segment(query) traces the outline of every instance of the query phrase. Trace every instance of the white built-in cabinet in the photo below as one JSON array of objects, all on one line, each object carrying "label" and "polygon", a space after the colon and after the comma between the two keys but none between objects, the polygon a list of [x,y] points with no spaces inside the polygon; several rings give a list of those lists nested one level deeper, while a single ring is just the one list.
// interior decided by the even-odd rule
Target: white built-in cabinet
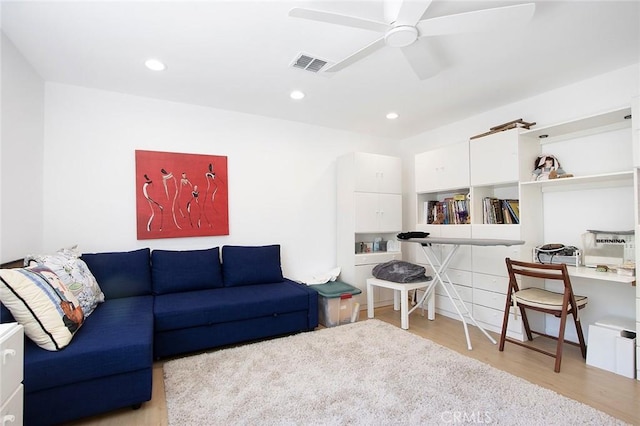
[{"label": "white built-in cabinet", "polygon": [[23,424],[23,363],[24,343],[23,326],[16,323],[4,323],[0,325],[0,417],[3,425],[14,425],[19,426]]},{"label": "white built-in cabinet", "polygon": [[[635,196],[634,205],[635,209],[634,214],[634,227],[636,237],[640,239],[640,96],[635,96],[632,100],[632,127],[633,149]],[[640,379],[640,338],[637,337],[640,332],[640,286],[636,286],[636,368],[636,378]],[[640,259],[640,245],[636,239],[636,259]]]},{"label": "white built-in cabinet", "polygon": [[[402,256],[400,250],[356,253],[356,243],[371,243],[376,239],[395,242],[397,234],[402,231],[402,200],[401,159],[396,157],[358,152],[341,156],[337,161],[337,262],[341,269],[341,273],[339,279],[362,290],[362,294],[356,297],[362,309],[366,309],[366,279],[372,276],[372,270],[377,264],[392,260],[400,260]],[[393,294],[392,290],[375,287],[374,300],[376,307],[393,303]]]},{"label": "white built-in cabinet", "polygon": [[469,141],[464,141],[446,147],[434,149],[423,153],[417,154],[415,158],[415,174],[416,192],[420,194],[426,194],[441,190],[447,190],[468,187],[469,183]]},{"label": "white built-in cabinet", "polygon": [[[506,247],[462,247],[450,267],[449,277],[472,312],[475,319],[487,329],[496,332],[501,331],[508,282],[505,261],[506,256],[531,262],[534,247],[546,243],[557,242],[580,247],[582,234],[589,229],[618,230],[635,229],[640,236],[640,192],[638,188],[640,161],[638,119],[634,119],[632,136],[631,108],[622,108],[557,124],[528,130],[512,129],[419,154],[415,156],[416,228],[436,236],[513,239],[524,240],[526,245]],[[585,290],[592,299],[582,318],[585,325],[609,314],[640,317],[640,291],[635,300],[637,306],[631,307],[627,295],[635,292],[631,285],[635,278],[609,273],[597,273],[591,268],[569,268],[577,291]],[[470,200],[470,224],[427,225],[424,204],[430,200],[443,200],[456,194],[467,194]],[[520,204],[520,224],[483,224],[482,200],[486,197],[505,199],[518,199]],[[564,170],[575,177],[541,181],[531,181],[536,157],[542,154],[553,154],[559,159]],[[436,312],[459,319],[447,298],[436,291]],[[554,318],[533,315],[533,328],[546,328],[548,333],[558,329]],[[508,334],[512,337],[521,339],[525,337],[519,319],[511,319]],[[423,251],[416,245],[413,255],[416,262],[425,263]],[[444,256],[449,247],[444,245],[436,248]],[[567,335],[571,340],[576,333],[568,326]],[[637,97],[633,108],[639,109]],[[468,157],[462,152],[466,145]],[[447,170],[459,170],[449,175]]]}]

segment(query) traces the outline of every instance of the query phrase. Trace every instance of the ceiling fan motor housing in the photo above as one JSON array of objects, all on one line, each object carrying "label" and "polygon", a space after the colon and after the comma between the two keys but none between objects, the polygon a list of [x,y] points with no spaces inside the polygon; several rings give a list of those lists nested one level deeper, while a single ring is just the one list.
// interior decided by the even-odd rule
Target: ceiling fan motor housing
[{"label": "ceiling fan motor housing", "polygon": [[418,37],[418,31],[415,27],[407,25],[400,25],[391,29],[386,33],[384,37],[386,45],[392,47],[404,47],[410,45],[416,41]]}]

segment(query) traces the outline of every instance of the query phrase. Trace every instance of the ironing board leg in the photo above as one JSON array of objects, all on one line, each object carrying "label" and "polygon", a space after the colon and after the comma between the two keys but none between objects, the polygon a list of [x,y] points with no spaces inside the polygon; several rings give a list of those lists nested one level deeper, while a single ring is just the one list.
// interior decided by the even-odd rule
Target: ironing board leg
[{"label": "ironing board leg", "polygon": [[[468,330],[468,325],[465,316],[466,315],[473,324],[480,329],[493,344],[497,344],[496,340],[486,332],[484,328],[477,323],[461,298],[447,274],[446,271],[451,260],[461,245],[453,245],[452,249],[440,264],[435,255],[431,250],[431,245],[422,245],[422,249],[429,264],[433,270],[435,275],[434,279],[436,285],[440,284],[444,290],[462,321],[466,338],[468,349],[472,351],[472,347]],[[455,300],[459,301],[460,305],[466,312],[462,312]],[[431,303],[429,307],[431,313]]]}]

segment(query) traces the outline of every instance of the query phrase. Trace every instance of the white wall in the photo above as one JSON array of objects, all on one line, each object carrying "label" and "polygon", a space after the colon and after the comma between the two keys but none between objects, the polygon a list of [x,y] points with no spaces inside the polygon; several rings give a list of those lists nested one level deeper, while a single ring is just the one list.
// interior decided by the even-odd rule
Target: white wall
[{"label": "white wall", "polygon": [[2,122],[0,134],[0,195],[1,199],[0,216],[0,262],[5,262],[21,258],[29,252],[42,250],[43,216],[42,207],[43,185],[43,171],[44,82],[6,36],[0,32],[1,40],[1,97],[0,115]]},{"label": "white wall", "polygon": [[[129,250],[141,247],[172,249],[207,248],[226,244],[253,245],[278,243],[282,245],[284,275],[298,279],[326,271],[336,265],[336,192],[335,165],[337,156],[353,151],[384,153],[390,149],[389,141],[318,127],[220,110],[47,82],[45,89],[44,250],[50,251],[77,243],[83,252]],[[228,172],[230,236],[136,241],[134,155],[135,149],[228,156]]]}]

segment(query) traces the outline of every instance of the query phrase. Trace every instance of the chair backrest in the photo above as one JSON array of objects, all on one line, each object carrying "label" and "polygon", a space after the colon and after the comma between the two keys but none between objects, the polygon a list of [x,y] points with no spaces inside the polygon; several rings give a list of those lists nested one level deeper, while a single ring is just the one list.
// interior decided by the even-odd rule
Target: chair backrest
[{"label": "chair backrest", "polygon": [[545,264],[517,261],[506,258],[507,269],[509,274],[509,277],[515,279],[516,275],[545,279],[551,279],[563,281],[565,288],[571,290],[571,283],[566,265],[564,264]]}]

